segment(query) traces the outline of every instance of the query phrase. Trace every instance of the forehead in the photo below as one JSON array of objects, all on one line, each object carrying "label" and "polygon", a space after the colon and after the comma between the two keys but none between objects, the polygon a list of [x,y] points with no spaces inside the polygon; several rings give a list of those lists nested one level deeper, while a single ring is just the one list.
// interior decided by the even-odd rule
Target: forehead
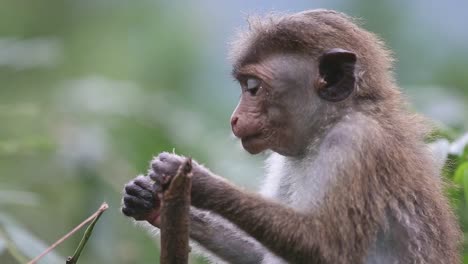
[{"label": "forehead", "polygon": [[315,65],[315,60],[309,56],[290,53],[292,54],[283,54],[273,53],[259,60],[252,61],[234,70],[233,74],[237,78],[244,76],[257,76],[263,79],[276,80],[290,80],[288,79],[296,80],[305,75],[308,75],[312,73],[313,66]]}]

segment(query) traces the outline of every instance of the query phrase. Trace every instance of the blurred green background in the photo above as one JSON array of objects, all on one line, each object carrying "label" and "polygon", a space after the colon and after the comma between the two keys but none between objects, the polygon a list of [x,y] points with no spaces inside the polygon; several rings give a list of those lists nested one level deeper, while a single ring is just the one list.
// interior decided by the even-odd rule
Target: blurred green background
[{"label": "blurred green background", "polygon": [[[80,259],[80,263],[157,263],[159,256],[155,240],[119,212],[122,186],[139,173],[145,173],[152,156],[162,151],[173,151],[192,156],[220,174],[243,186],[254,189],[260,179],[263,157],[247,155],[230,133],[229,118],[240,93],[238,86],[230,76],[230,66],[226,58],[228,43],[239,27],[245,26],[245,15],[276,11],[297,11],[316,8],[333,8],[363,19],[364,27],[380,35],[395,52],[397,79],[417,110],[439,123],[443,135],[453,141],[468,130],[468,1],[374,1],[370,0],[296,1],[204,1],[46,0],[0,0],[0,263],[16,263],[14,253],[32,258],[96,210],[102,201],[108,201],[110,208],[99,221],[91,238]],[[468,209],[463,186],[468,184],[468,156],[446,144],[445,153],[451,152],[445,176],[457,184],[448,191],[464,229],[468,232]],[[64,243],[40,263],[64,263],[64,257],[72,254],[81,237],[82,231]]]}]

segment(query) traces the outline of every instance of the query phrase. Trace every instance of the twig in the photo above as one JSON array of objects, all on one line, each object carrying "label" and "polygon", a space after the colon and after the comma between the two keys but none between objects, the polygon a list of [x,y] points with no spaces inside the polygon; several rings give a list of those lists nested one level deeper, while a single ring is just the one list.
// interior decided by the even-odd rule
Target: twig
[{"label": "twig", "polygon": [[96,215],[94,219],[90,225],[87,228],[78,246],[73,255],[73,256],[67,258],[66,263],[67,264],[73,264],[77,263],[78,259],[80,256],[83,249],[90,237],[92,233],[94,227],[97,222],[102,214],[108,207],[108,206],[105,202],[96,213]]},{"label": "twig", "polygon": [[188,264],[188,255],[190,250],[188,240],[189,242],[189,219],[190,199],[191,187],[192,165],[192,160],[188,157],[179,168],[177,174],[172,180],[167,190],[164,191],[162,200],[161,217],[161,227],[160,231],[161,235],[161,247],[160,264]]},{"label": "twig", "polygon": [[34,264],[44,256],[47,254],[60,244],[67,239],[77,231],[90,222],[99,216],[106,210],[109,208],[108,204],[104,202],[96,212],[81,223],[61,238],[54,243],[48,248],[39,255],[29,262],[27,263],[30,264]]}]

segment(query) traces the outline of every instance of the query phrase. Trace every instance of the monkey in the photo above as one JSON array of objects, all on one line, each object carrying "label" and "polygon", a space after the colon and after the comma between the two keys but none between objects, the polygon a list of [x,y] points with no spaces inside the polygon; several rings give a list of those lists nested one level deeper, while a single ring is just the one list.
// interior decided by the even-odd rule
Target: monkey
[{"label": "monkey", "polygon": [[[430,129],[423,118],[409,111],[408,104],[397,85],[392,71],[393,61],[392,54],[380,38],[359,26],[353,18],[336,11],[320,9],[290,14],[271,14],[264,17],[251,17],[248,30],[242,31],[232,45],[230,56],[233,64],[233,76],[241,85],[240,100],[231,118],[232,131],[240,140],[244,149],[251,154],[268,152],[265,182],[259,193],[250,192],[236,186],[194,161],[193,168],[190,217],[191,225],[190,237],[209,253],[222,261],[230,263],[363,263],[367,264],[408,263],[460,263],[461,234],[454,215],[444,194],[444,184],[430,151],[424,140]],[[163,152],[152,160],[148,176],[138,176],[124,187],[122,212],[127,216],[159,226],[160,194],[167,184],[167,178],[173,177],[184,158],[176,154]]]}]

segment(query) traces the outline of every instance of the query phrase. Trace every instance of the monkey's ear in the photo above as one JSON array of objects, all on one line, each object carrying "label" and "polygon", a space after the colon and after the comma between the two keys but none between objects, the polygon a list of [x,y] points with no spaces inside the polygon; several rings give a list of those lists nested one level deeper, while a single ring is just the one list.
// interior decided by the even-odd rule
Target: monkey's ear
[{"label": "monkey's ear", "polygon": [[319,59],[319,70],[320,80],[318,88],[318,96],[325,100],[335,102],[342,101],[350,96],[354,90],[355,84],[355,73],[354,75],[355,64],[357,59],[355,53],[345,50],[336,48],[326,51]]}]

